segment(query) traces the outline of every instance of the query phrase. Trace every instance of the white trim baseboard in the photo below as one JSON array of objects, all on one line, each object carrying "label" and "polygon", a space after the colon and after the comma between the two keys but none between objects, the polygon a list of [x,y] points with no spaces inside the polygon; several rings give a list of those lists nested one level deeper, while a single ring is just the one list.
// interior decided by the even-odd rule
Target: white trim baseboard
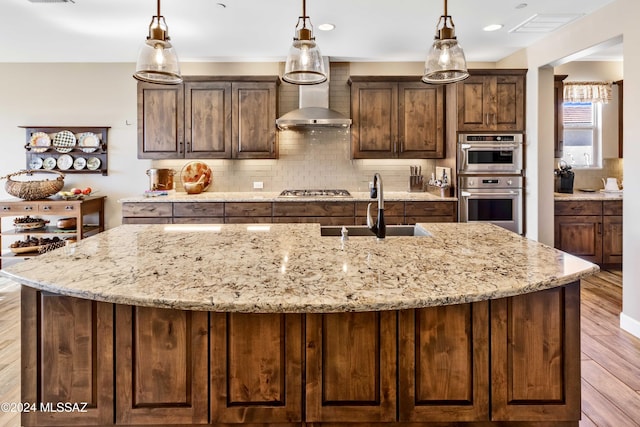
[{"label": "white trim baseboard", "polygon": [[640,321],[634,319],[626,315],[622,312],[620,315],[620,327],[627,332],[639,338],[640,338]]}]

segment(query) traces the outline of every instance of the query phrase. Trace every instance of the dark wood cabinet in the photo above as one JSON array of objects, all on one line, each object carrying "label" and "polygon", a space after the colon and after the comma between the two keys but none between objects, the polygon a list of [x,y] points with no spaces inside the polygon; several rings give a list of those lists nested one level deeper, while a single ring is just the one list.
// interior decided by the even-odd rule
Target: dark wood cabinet
[{"label": "dark wood cabinet", "polygon": [[291,314],[211,313],[210,371],[211,375],[211,423],[258,423],[273,423],[302,422],[303,369],[302,314]]},{"label": "dark wood cabinet", "polygon": [[564,131],[563,120],[564,113],[563,106],[564,101],[563,90],[564,86],[563,82],[569,75],[555,75],[554,78],[554,158],[563,158]]},{"label": "dark wood cabinet", "polygon": [[[496,300],[395,311],[326,313],[232,313],[193,311],[111,304],[47,293],[22,287],[22,400],[49,409],[22,413],[22,424],[27,426],[120,425],[237,425],[280,427],[364,425],[421,426],[467,423],[471,426],[576,426],[580,415],[580,304],[579,281],[565,286]],[[86,403],[85,412],[52,410],[63,403]]]},{"label": "dark wood cabinet", "polygon": [[580,285],[578,281],[569,285],[539,292],[491,301],[491,419],[498,422],[513,421],[523,421],[547,423],[551,420],[579,420],[581,411],[580,386]]},{"label": "dark wood cabinet", "polygon": [[588,261],[600,264],[622,264],[622,200],[606,200],[602,201],[555,201],[555,225],[554,246],[558,249],[580,257]]},{"label": "dark wood cabinet", "polygon": [[401,311],[399,315],[399,371],[398,375],[399,395],[399,422],[418,422],[485,421],[489,419],[489,394],[485,393],[489,386],[489,342],[488,335],[489,303],[485,301],[477,303],[454,305]]},{"label": "dark wood cabinet", "polygon": [[116,367],[115,378],[115,415],[117,424],[208,424],[208,313],[204,312],[117,305],[115,309],[115,327],[117,331],[115,346]]},{"label": "dark wood cabinet", "polygon": [[138,158],[155,159],[199,158],[235,158],[239,159],[254,158],[277,158],[277,136],[275,122],[277,115],[277,93],[278,77],[229,78],[192,76],[186,77],[183,84],[170,86],[138,82]]},{"label": "dark wood cabinet", "polygon": [[351,90],[352,134],[352,158],[443,158],[445,146],[444,141],[444,87],[427,85],[418,81],[413,77],[350,77]]},{"label": "dark wood cabinet", "polygon": [[465,80],[457,83],[457,93],[458,125],[457,130],[461,132],[496,131],[521,132],[525,130],[525,92],[526,70],[513,69],[505,70],[470,70],[471,76]]},{"label": "dark wood cabinet", "polygon": [[[47,293],[23,286],[21,294],[21,333],[22,337],[21,402],[36,406],[22,413],[22,425],[70,426],[77,425],[109,425],[114,423],[114,403],[113,308],[111,304]],[[75,410],[65,410],[66,403],[79,405]]]},{"label": "dark wood cabinet", "polygon": [[366,312],[358,313],[306,314],[306,422],[358,422],[362,423],[391,422],[396,420],[396,336],[397,312]]}]

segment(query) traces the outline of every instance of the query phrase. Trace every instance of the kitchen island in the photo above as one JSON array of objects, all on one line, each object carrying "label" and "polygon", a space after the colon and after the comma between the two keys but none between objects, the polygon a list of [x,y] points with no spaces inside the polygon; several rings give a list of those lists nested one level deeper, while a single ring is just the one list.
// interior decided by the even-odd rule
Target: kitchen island
[{"label": "kitchen island", "polygon": [[577,426],[580,415],[579,280],[598,271],[597,266],[489,224],[420,224],[429,234],[421,237],[389,237],[381,242],[372,237],[323,237],[319,224],[203,225],[125,225],[1,271],[23,285],[22,312],[23,361],[22,396],[24,402],[87,402],[86,412],[28,412],[23,415],[23,425],[222,425],[244,424],[258,426],[434,426],[457,422],[472,426]]}]

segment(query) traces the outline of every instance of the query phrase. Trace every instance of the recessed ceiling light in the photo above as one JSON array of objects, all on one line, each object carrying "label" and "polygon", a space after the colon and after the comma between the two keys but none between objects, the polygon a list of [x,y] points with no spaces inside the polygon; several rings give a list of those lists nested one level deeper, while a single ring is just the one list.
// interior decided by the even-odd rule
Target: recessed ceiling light
[{"label": "recessed ceiling light", "polygon": [[325,24],[320,24],[318,27],[319,30],[326,31],[331,31],[335,29],[335,25],[330,23],[323,23]]},{"label": "recessed ceiling light", "polygon": [[490,24],[492,25],[485,26],[483,29],[483,31],[490,32],[496,31],[504,27],[503,26],[502,24]]}]

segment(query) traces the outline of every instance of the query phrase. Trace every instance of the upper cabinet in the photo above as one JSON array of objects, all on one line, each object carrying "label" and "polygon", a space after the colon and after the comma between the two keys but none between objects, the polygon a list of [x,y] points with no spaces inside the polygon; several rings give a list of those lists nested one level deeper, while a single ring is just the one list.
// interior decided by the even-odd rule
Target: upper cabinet
[{"label": "upper cabinet", "polygon": [[353,122],[351,130],[352,144],[352,158],[444,158],[444,87],[424,84],[415,77],[392,77],[352,76],[349,81],[351,85],[351,113]]},{"label": "upper cabinet", "polygon": [[138,82],[138,158],[155,159],[200,158],[235,158],[239,159],[256,158],[277,158],[277,134],[275,124],[277,113],[277,93],[278,77],[265,76],[248,78],[186,77],[184,84],[172,86]]},{"label": "upper cabinet", "polygon": [[470,70],[471,76],[462,82],[457,83],[458,131],[466,132],[487,131],[498,131],[519,132],[525,130],[525,88],[526,70],[516,69],[497,69],[493,70]]}]

